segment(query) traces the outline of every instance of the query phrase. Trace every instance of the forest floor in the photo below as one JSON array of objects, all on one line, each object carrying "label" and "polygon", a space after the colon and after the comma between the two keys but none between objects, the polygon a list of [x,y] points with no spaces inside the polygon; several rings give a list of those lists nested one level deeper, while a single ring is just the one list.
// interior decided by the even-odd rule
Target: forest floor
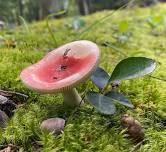
[{"label": "forest floor", "polygon": [[[0,49],[0,88],[4,90],[8,90],[20,92],[28,95],[29,99],[24,102],[24,99],[17,96],[12,100],[19,103],[19,107],[15,110],[14,115],[10,120],[6,128],[0,131],[0,148],[4,147],[9,144],[17,145],[20,151],[35,151],[54,152],[58,151],[73,152],[127,152],[131,151],[135,144],[131,138],[127,137],[120,123],[120,119],[123,114],[128,113],[140,122],[145,131],[145,141],[137,151],[140,152],[166,152],[166,85],[164,81],[161,81],[148,76],[141,78],[122,82],[120,89],[132,102],[136,108],[132,109],[117,105],[117,113],[109,116],[102,115],[87,102],[73,115],[73,112],[64,108],[61,94],[49,95],[42,95],[28,89],[21,82],[19,76],[21,71],[26,67],[38,61],[47,53],[49,49],[53,48],[74,40],[85,39],[93,41],[100,47],[101,53],[101,59],[100,66],[110,73],[118,62],[126,57],[135,56],[142,56],[152,58],[159,62],[156,71],[151,75],[166,78],[166,4],[160,4],[147,8],[137,8],[120,10],[113,14],[100,24],[98,24],[89,30],[86,29],[89,25],[103,17],[112,13],[111,11],[105,11],[96,13],[82,18],[85,22],[85,26],[78,30],[73,29],[71,25],[73,18],[49,20],[49,24],[58,42],[53,41],[46,25],[46,21],[38,22],[31,24],[25,24],[15,29],[0,31],[1,39],[5,38],[6,42]],[[44,120],[51,117],[60,117],[68,120],[63,133],[59,135],[55,135],[41,132],[40,127],[40,123]],[[79,93],[83,96],[85,89],[89,88],[94,88],[90,80],[78,87]],[[12,44],[14,39],[17,44]],[[110,121],[112,125],[107,125]]]}]

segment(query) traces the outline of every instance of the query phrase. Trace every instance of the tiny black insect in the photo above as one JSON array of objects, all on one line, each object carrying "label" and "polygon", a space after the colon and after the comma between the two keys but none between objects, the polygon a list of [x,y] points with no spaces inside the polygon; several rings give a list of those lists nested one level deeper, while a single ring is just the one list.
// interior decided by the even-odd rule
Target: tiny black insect
[{"label": "tiny black insect", "polygon": [[64,58],[66,58],[68,53],[71,49],[66,49],[66,50],[63,55]]},{"label": "tiny black insect", "polygon": [[61,72],[62,71],[66,70],[67,66],[65,65],[61,65],[60,68]]},{"label": "tiny black insect", "polygon": [[58,79],[58,77],[53,77],[53,79]]}]

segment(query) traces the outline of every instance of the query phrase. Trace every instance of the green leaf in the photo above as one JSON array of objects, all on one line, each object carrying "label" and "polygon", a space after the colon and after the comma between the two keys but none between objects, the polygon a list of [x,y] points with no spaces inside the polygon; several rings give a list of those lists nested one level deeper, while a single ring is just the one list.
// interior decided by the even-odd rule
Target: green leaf
[{"label": "green leaf", "polygon": [[98,67],[95,72],[94,72],[90,78],[93,83],[98,87],[101,89],[102,89],[106,86],[108,82],[110,77],[107,72],[103,69],[99,67]]},{"label": "green leaf", "polygon": [[113,103],[112,104],[112,99],[111,99],[108,97],[102,95],[102,94],[96,92],[88,91],[86,95],[89,102],[97,109],[103,114],[109,115],[110,114],[114,114],[116,110],[116,109]]},{"label": "green leaf", "polygon": [[114,91],[111,91],[107,93],[106,96],[111,98],[112,99],[125,106],[132,108],[134,107],[132,103],[122,94],[118,92]]},{"label": "green leaf", "polygon": [[155,24],[157,23],[153,21],[151,17],[150,16],[147,20],[147,22],[151,28],[154,28],[158,25]]},{"label": "green leaf", "polygon": [[154,22],[158,23],[162,23],[164,18],[164,16],[163,15],[159,15],[154,17]]},{"label": "green leaf", "polygon": [[8,100],[9,99],[4,96],[0,95],[0,104],[3,104],[7,102]]},{"label": "green leaf", "polygon": [[163,23],[164,25],[164,16],[163,15],[160,15],[156,16],[152,16],[148,17],[147,22],[152,28],[154,28]]},{"label": "green leaf", "polygon": [[153,72],[156,67],[156,62],[153,60],[148,58],[142,57],[129,57],[119,62],[119,63],[115,68],[109,80],[109,83],[115,81],[117,81],[131,79],[143,76],[148,74],[152,72]]},{"label": "green leaf", "polygon": [[122,32],[126,32],[129,26],[128,21],[124,20],[120,22],[119,25],[119,31]]}]

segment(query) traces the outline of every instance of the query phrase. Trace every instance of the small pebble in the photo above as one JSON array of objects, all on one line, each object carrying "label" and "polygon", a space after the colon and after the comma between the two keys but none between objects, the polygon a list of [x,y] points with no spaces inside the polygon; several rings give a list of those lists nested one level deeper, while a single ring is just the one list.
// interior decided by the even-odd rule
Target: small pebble
[{"label": "small pebble", "polygon": [[143,140],[144,136],[144,130],[140,123],[131,116],[130,116],[126,114],[122,116],[121,121],[122,126],[127,129],[127,132],[130,136],[131,137],[136,141],[140,141]]},{"label": "small pebble", "polygon": [[0,110],[0,128],[5,128],[8,120],[9,119],[7,115],[5,114],[6,113]]},{"label": "small pebble", "polygon": [[40,127],[42,131],[45,131],[57,134],[60,134],[64,129],[65,124],[65,120],[61,118],[51,118],[46,120],[45,120],[41,123],[41,127]]},{"label": "small pebble", "polygon": [[4,96],[0,95],[0,104],[3,104],[7,102],[8,100],[8,98]]}]

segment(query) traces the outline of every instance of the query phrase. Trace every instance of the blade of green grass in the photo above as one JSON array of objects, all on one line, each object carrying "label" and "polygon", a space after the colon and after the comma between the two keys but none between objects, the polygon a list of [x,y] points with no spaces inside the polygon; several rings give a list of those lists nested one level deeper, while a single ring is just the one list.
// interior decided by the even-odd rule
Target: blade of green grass
[{"label": "blade of green grass", "polygon": [[96,26],[104,22],[108,19],[118,11],[121,10],[129,5],[135,1],[136,0],[132,0],[128,2],[116,10],[112,12],[111,12],[98,20],[97,20],[91,24],[86,28],[82,31],[77,34],[75,38],[75,40],[82,38],[80,37],[82,36],[87,32]]},{"label": "blade of green grass", "polygon": [[22,16],[19,16],[19,17],[23,24],[28,34],[29,32],[30,34],[30,30],[26,21]]},{"label": "blade of green grass", "polygon": [[52,16],[53,17],[65,14],[66,12],[66,10],[62,10],[64,11],[58,11],[60,12],[53,13],[47,16],[46,21],[46,27],[47,27],[50,34],[54,43],[54,47],[57,47],[58,45],[57,38],[55,37],[53,32],[50,26],[49,25],[49,20]]}]

